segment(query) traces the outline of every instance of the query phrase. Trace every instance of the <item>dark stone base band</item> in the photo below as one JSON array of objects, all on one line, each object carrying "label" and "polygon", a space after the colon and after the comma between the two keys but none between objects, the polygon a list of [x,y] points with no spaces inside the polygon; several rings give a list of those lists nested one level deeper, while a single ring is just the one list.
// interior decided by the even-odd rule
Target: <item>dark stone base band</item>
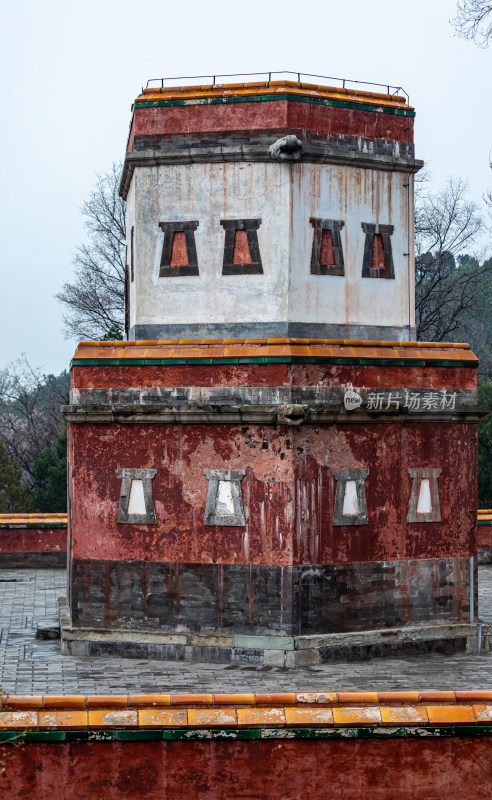
[{"label": "dark stone base band", "polygon": [[139,324],[132,327],[129,332],[129,340],[188,339],[232,338],[313,338],[363,340],[403,341],[415,341],[416,332],[414,326],[384,326],[350,325],[330,323],[276,322],[238,322],[236,323]]},{"label": "dark stone base band", "polygon": [[449,558],[296,566],[283,566],[122,561],[74,560],[72,568],[72,625],[81,627],[162,632],[184,631],[255,636],[299,636],[373,630],[432,623],[470,623],[470,558]]},{"label": "dark stone base band", "polygon": [[492,564],[492,549],[488,548],[482,548],[477,550],[477,560],[478,564]]},{"label": "dark stone base band", "polygon": [[67,554],[63,552],[3,552],[0,555],[0,569],[24,569],[29,568],[38,569],[67,568]]}]

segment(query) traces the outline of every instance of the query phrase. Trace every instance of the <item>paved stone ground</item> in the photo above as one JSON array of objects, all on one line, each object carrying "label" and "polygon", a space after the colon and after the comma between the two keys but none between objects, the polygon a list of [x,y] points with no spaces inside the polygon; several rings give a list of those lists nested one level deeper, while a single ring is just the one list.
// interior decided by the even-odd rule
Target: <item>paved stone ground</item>
[{"label": "paved stone ground", "polygon": [[[451,656],[433,655],[394,659],[375,659],[359,662],[333,664],[293,670],[249,666],[193,664],[132,659],[84,658],[61,656],[59,641],[35,640],[37,624],[56,617],[58,595],[65,593],[65,571],[47,570],[0,570],[0,686],[4,692],[23,694],[162,692],[319,690],[420,689],[492,689],[492,652],[479,655],[456,654]],[[492,624],[492,565],[479,567],[480,615],[482,620]]]}]

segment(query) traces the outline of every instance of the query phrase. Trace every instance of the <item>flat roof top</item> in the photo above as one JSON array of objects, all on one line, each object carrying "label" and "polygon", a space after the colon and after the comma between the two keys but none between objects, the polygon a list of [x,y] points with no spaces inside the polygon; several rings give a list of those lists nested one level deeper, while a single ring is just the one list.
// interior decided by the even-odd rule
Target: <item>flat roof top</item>
[{"label": "flat roof top", "polygon": [[264,81],[233,83],[151,87],[144,89],[134,102],[136,108],[144,104],[168,101],[197,101],[216,98],[236,98],[256,96],[273,96],[278,95],[280,100],[287,95],[291,98],[296,96],[343,101],[348,101],[365,105],[375,105],[414,111],[412,107],[408,105],[406,97],[396,94],[369,91],[295,81],[283,80],[273,81]]}]

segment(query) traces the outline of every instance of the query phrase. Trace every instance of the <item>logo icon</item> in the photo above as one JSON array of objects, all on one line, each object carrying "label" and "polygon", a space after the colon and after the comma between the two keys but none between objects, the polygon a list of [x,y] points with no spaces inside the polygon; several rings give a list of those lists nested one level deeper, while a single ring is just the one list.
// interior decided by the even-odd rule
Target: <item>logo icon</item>
[{"label": "logo icon", "polygon": [[344,402],[345,408],[349,411],[354,410],[361,406],[362,402],[362,398],[360,394],[352,389],[347,389],[344,394]]}]

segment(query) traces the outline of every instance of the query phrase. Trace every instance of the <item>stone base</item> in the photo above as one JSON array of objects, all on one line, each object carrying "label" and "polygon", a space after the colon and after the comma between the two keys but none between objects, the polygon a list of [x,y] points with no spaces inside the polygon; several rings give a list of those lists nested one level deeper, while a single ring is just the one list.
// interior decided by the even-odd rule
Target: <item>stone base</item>
[{"label": "stone base", "polygon": [[0,569],[51,569],[56,568],[67,569],[67,556],[66,552],[52,551],[54,552],[0,552]]},{"label": "stone base", "polygon": [[298,637],[436,624],[447,625],[468,623],[470,619],[470,557],[449,557],[295,566],[214,563],[73,559],[71,565],[71,589],[72,623],[76,629],[85,628],[146,631],[159,633],[181,631],[197,634],[215,633],[230,639],[231,632],[249,637]]},{"label": "stone base", "polygon": [[434,652],[444,654],[458,652],[477,653],[489,650],[489,626],[483,623],[416,626],[371,631],[301,636],[252,636],[232,633],[228,634],[142,631],[127,629],[95,629],[72,626],[67,598],[61,597],[59,601],[62,655],[101,657],[114,656],[118,657],[193,662],[249,664],[267,667],[290,668],[308,667],[323,663],[361,660],[377,657],[408,656]]},{"label": "stone base", "polygon": [[492,564],[492,548],[479,548],[477,551],[477,564]]}]

